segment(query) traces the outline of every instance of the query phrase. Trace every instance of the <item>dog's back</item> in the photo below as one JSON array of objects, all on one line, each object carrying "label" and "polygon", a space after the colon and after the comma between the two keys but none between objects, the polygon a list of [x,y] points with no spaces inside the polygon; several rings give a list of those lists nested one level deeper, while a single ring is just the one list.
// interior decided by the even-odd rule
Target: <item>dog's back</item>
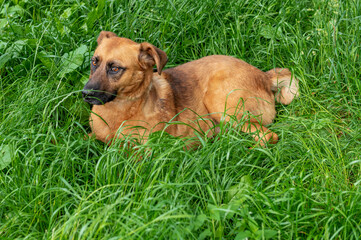
[{"label": "dog's back", "polygon": [[288,104],[294,98],[294,93],[290,93],[289,89],[298,92],[297,83],[295,79],[290,89],[287,85],[291,83],[291,73],[286,69],[280,69],[272,70],[266,73],[251,65],[243,61],[233,57],[218,55],[213,55],[196,60],[170,69],[164,70],[164,75],[172,87],[175,99],[175,105],[179,111],[185,108],[197,109],[199,114],[205,114],[212,113],[212,118],[218,123],[225,109],[227,109],[226,113],[232,115],[236,113],[242,115],[243,112],[247,111],[256,116],[262,116],[262,120],[265,125],[271,123],[275,116],[274,94],[281,87],[280,93],[277,93],[277,100]]}]

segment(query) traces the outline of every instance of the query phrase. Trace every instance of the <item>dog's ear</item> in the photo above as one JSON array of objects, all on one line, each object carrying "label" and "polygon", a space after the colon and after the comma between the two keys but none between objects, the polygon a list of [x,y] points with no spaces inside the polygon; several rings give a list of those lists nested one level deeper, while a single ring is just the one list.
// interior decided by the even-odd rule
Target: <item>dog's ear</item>
[{"label": "dog's ear", "polygon": [[99,46],[100,44],[104,38],[108,38],[117,37],[117,35],[115,33],[107,31],[101,31],[98,37],[97,42]]},{"label": "dog's ear", "polygon": [[157,67],[157,71],[160,76],[162,71],[168,60],[166,53],[149,43],[145,42],[144,42],[140,44],[140,52],[138,58],[140,64],[142,68],[147,69],[145,68],[153,67],[156,63]]}]

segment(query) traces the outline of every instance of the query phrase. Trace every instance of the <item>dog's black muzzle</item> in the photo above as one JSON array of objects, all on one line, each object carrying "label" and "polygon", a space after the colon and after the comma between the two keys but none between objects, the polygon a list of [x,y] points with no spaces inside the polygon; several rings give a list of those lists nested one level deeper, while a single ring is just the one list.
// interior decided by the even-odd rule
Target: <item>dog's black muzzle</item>
[{"label": "dog's black muzzle", "polygon": [[108,102],[113,100],[116,96],[116,93],[110,93],[102,91],[84,88],[82,92],[82,94],[84,101],[89,103],[93,105],[102,105]]}]

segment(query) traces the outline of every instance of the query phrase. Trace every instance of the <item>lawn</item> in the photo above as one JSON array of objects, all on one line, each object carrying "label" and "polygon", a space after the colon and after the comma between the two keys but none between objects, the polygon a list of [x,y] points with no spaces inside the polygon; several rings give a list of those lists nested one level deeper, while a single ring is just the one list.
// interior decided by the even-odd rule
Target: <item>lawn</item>
[{"label": "lawn", "polygon": [[[156,1],[152,0],[110,0],[106,1],[76,0],[0,0],[0,239],[264,239],[361,239],[361,233],[361,43],[361,0],[309,0],[300,1],[266,0],[203,1],[185,0]],[[218,54],[236,56],[265,71],[275,67],[288,67],[300,80],[300,97],[287,106],[277,105],[278,114],[270,129],[280,136],[279,143],[264,148],[257,146],[251,136],[231,127],[234,123],[222,124],[221,133],[213,140],[199,134],[200,149],[186,151],[183,140],[159,132],[153,134],[145,145],[135,144],[131,137],[122,140],[122,147],[110,147],[99,141],[83,138],[90,130],[88,123],[90,108],[81,98],[81,91],[90,73],[90,59],[96,46],[96,38],[101,30],[111,31],[140,43],[146,41],[164,50],[170,58],[166,68],[209,55]]]}]

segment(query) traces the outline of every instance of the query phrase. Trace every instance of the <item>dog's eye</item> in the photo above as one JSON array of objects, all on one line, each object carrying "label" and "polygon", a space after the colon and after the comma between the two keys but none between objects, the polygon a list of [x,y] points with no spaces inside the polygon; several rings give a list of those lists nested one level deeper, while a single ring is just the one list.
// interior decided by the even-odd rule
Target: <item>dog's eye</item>
[{"label": "dog's eye", "polygon": [[97,61],[96,60],[92,60],[92,65],[95,66],[97,65]]},{"label": "dog's eye", "polygon": [[110,69],[114,72],[118,72],[119,70],[119,68],[117,67],[113,67]]},{"label": "dog's eye", "polygon": [[124,69],[120,67],[111,67],[110,69],[110,73],[114,73],[114,74],[119,72],[120,71]]}]

